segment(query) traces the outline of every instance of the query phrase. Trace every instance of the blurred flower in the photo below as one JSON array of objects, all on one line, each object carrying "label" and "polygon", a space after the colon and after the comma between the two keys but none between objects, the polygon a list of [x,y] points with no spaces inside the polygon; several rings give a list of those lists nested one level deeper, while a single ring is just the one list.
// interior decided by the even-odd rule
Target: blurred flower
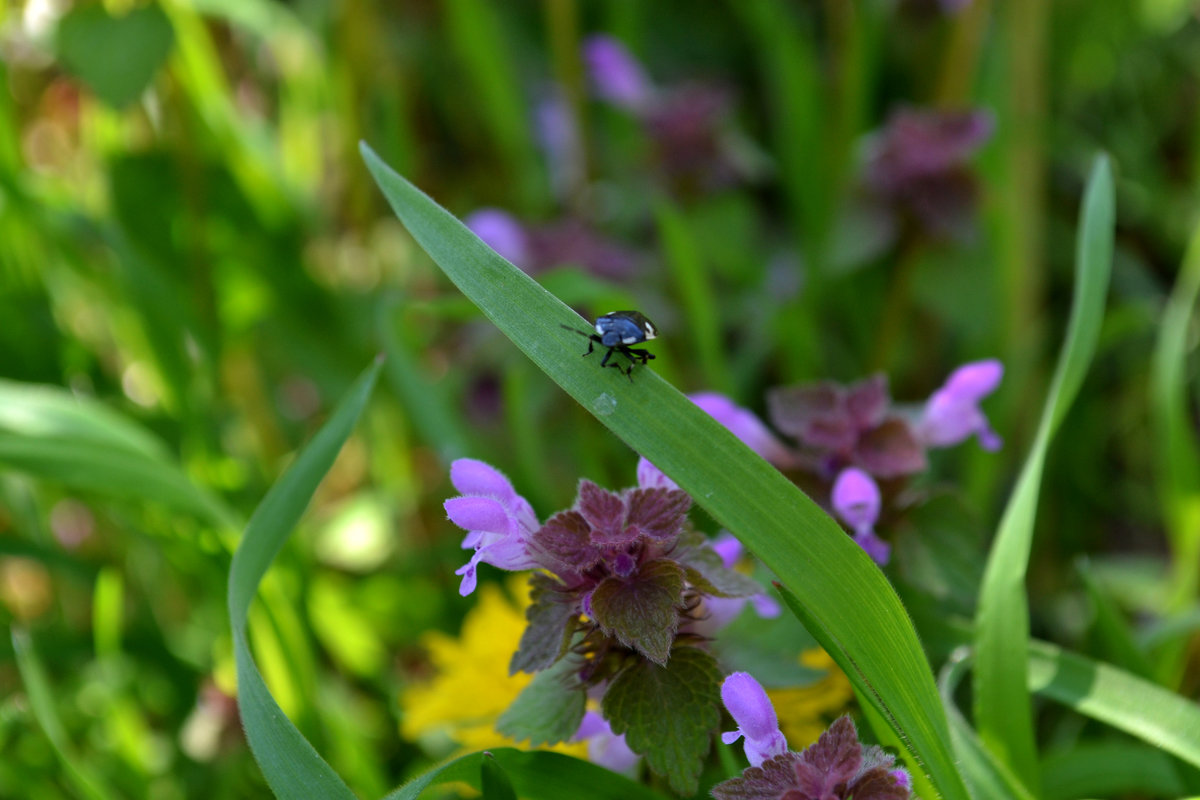
[{"label": "blurred flower", "polygon": [[595,711],[588,711],[572,741],[587,743],[588,760],[617,772],[629,774],[636,768],[640,757],[629,748],[623,735],[614,734],[608,723],[601,714]]},{"label": "blurred flower", "polygon": [[494,208],[483,208],[469,214],[463,221],[476,235],[501,256],[515,265],[520,266],[528,263],[530,258],[528,238],[524,229],[518,221],[507,212]]},{"label": "blurred flower", "polygon": [[912,429],[902,416],[891,412],[886,376],[878,374],[849,386],[842,386],[830,381],[771,389],[767,396],[769,417],[778,429],[793,436],[819,456],[818,469],[827,477],[831,477],[845,467],[852,465],[880,478],[891,478],[922,471],[927,465],[925,453]]},{"label": "blurred flower", "polygon": [[529,274],[536,274],[555,267],[576,265],[597,276],[617,280],[629,278],[636,269],[638,258],[636,253],[603,236],[581,220],[569,218],[541,226],[525,226],[508,213],[498,209],[483,208],[467,216],[464,221],[471,230],[500,255]]},{"label": "blurred flower", "polygon": [[888,563],[890,552],[890,545],[875,536],[874,527],[881,509],[881,495],[877,485],[865,471],[851,467],[842,471],[835,480],[831,495],[833,509],[854,531],[855,540],[868,554],[872,559],[882,566]]},{"label": "blurred flower", "polygon": [[[738,617],[747,604],[751,605],[759,617],[766,619],[778,617],[782,611],[776,600],[765,592],[761,592],[748,597],[721,597],[711,596],[704,599],[703,615],[689,627],[690,631],[706,637],[713,637],[721,629]],[[731,570],[735,570],[745,551],[744,547],[738,539],[728,532],[724,532],[709,543],[710,547],[720,557],[725,568]]]},{"label": "blurred flower", "polygon": [[[409,685],[400,695],[402,735],[409,740],[446,741],[455,745],[460,753],[500,746],[517,746],[516,742],[495,731],[496,721],[533,677],[524,673],[509,674],[509,662],[526,624],[524,611],[507,599],[499,587],[489,584],[480,588],[478,602],[465,617],[458,638],[439,632],[430,632],[421,639],[434,674],[430,680]],[[581,742],[547,748],[582,757],[587,749]]]},{"label": "blurred flower", "polygon": [[831,720],[846,709],[854,699],[853,689],[849,681],[829,655],[821,648],[815,647],[802,652],[799,657],[799,663],[808,669],[825,672],[822,677],[804,686],[767,689],[767,693],[777,712],[781,729],[790,743],[796,747],[807,746],[816,741]]},{"label": "blurred flower", "polygon": [[[753,412],[737,405],[729,398],[718,393],[705,392],[689,395],[689,399],[729,430],[756,453],[775,465],[785,467],[793,464],[794,458],[788,450]],[[637,473],[639,486],[664,486],[668,488],[678,488],[674,482],[643,457],[639,459]]]},{"label": "blurred flower", "polygon": [[787,752],[787,742],[779,728],[774,709],[763,688],[752,676],[744,672],[735,672],[727,677],[721,687],[721,700],[738,726],[737,730],[723,733],[721,737],[723,743],[730,744],[745,736],[744,748],[746,755],[751,765],[758,766],[766,760]]},{"label": "blurred flower", "polygon": [[597,96],[614,105],[634,113],[641,113],[648,110],[654,95],[654,89],[642,67],[622,42],[610,36],[596,35],[588,38],[583,45],[583,58]]},{"label": "blurred flower", "polygon": [[604,35],[587,39],[582,54],[597,96],[639,119],[652,144],[655,164],[664,176],[683,192],[712,189],[752,176],[756,169],[749,148],[735,136],[729,126],[732,102],[728,90],[708,83],[692,82],[673,87],[655,88],[642,67],[619,40]]},{"label": "blurred flower", "polygon": [[479,563],[488,563],[503,569],[516,571],[536,568],[539,564],[529,553],[529,541],[539,524],[530,504],[517,494],[506,477],[486,463],[471,459],[458,459],[451,464],[451,482],[463,496],[448,499],[444,505],[450,520],[468,532],[462,543],[463,548],[475,548],[475,552],[467,564],[455,572],[463,577],[459,593],[464,596],[474,591],[477,581],[476,568]]},{"label": "blurred flower", "polygon": [[941,388],[934,393],[926,403],[917,426],[917,435],[927,447],[938,448],[953,446],[975,434],[984,450],[994,451],[1002,447],[1002,440],[991,427],[979,407],[979,402],[996,389],[1003,375],[1003,366],[998,360],[984,360],[963,365],[952,373]]},{"label": "blurred flower", "polygon": [[875,800],[908,800],[910,781],[906,771],[893,768],[895,758],[877,746],[863,747],[858,740],[855,726],[848,716],[843,716],[833,723],[815,743],[800,753],[786,751],[762,761],[747,768],[740,777],[727,780],[713,787],[712,794],[716,800]]},{"label": "blurred flower", "polygon": [[865,180],[868,189],[881,200],[901,214],[911,218],[932,234],[942,236],[961,234],[966,230],[974,209],[976,193],[975,180],[966,165],[968,160],[991,135],[993,127],[992,115],[982,111],[960,112],[902,109],[892,114],[883,128],[869,144]]}]

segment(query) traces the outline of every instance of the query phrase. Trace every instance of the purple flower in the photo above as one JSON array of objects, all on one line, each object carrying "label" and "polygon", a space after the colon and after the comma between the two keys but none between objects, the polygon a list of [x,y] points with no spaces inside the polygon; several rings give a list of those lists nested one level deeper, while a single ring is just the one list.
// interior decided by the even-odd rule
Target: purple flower
[{"label": "purple flower", "polygon": [[594,763],[619,773],[631,773],[638,763],[639,756],[628,747],[624,735],[615,735],[608,722],[596,711],[588,711],[584,716],[580,726],[571,741],[586,741],[588,745],[588,760]]},{"label": "purple flower", "polygon": [[990,136],[994,127],[991,115],[985,111],[947,112],[910,109],[902,109],[893,113],[871,145],[865,179],[868,187],[881,199],[909,215],[935,234],[952,234],[962,229],[967,222],[975,201],[975,181],[966,167],[967,160]]},{"label": "purple flower", "polygon": [[738,726],[736,731],[722,733],[722,743],[731,744],[745,736],[744,749],[751,766],[758,766],[766,760],[787,752],[787,742],[779,727],[774,709],[762,686],[750,675],[744,672],[735,672],[727,677],[721,687],[721,699]]},{"label": "purple flower", "polygon": [[893,478],[921,471],[928,465],[924,450],[911,427],[901,416],[892,413],[886,375],[878,374],[845,387],[830,381],[771,389],[767,396],[769,417],[778,429],[794,437],[820,458],[819,469],[827,479],[845,466],[854,465],[880,478]]},{"label": "purple flower", "polygon": [[[778,617],[782,611],[777,601],[766,593],[758,593],[748,597],[707,597],[703,603],[707,616],[691,627],[691,631],[710,637],[737,617],[748,602],[751,604],[759,617],[766,619]],[[744,547],[738,539],[728,532],[724,532],[710,543],[710,547],[720,557],[725,568],[731,570],[735,569],[744,552]]]},{"label": "purple flower", "polygon": [[647,109],[654,95],[654,89],[641,66],[622,42],[610,36],[597,35],[587,38],[583,46],[583,56],[593,85],[598,96],[614,105],[638,114]]},{"label": "purple flower", "polygon": [[482,208],[465,217],[464,222],[476,235],[501,256],[512,263],[523,268],[528,264],[530,257],[528,236],[522,225],[511,215],[499,209],[493,208]]},{"label": "purple flower", "polygon": [[[737,405],[729,398],[718,393],[706,392],[689,395],[689,399],[729,430],[756,453],[773,464],[784,467],[791,466],[794,462],[793,456],[754,413]],[[676,484],[667,477],[645,458],[641,458],[637,467],[638,484],[643,487],[660,486],[671,488],[678,488]]]},{"label": "purple flower", "polygon": [[864,471],[852,467],[844,470],[839,474],[834,484],[831,495],[833,510],[853,529],[855,540],[875,562],[882,566],[887,564],[890,556],[890,546],[876,536],[874,529],[881,507],[881,493],[875,481]]},{"label": "purple flower", "polygon": [[447,500],[444,505],[450,520],[468,532],[462,543],[463,548],[475,548],[475,552],[467,564],[454,573],[462,576],[459,594],[466,596],[475,590],[477,580],[476,569],[479,563],[488,563],[505,570],[525,570],[540,566],[529,551],[530,540],[540,526],[529,502],[516,493],[512,485],[502,473],[484,462],[471,459],[458,459],[451,464],[451,482],[462,495]]},{"label": "purple flower", "polygon": [[873,800],[909,800],[911,781],[906,771],[893,767],[895,758],[876,746],[864,748],[858,740],[855,726],[848,716],[843,716],[833,723],[815,743],[801,753],[786,751],[745,769],[741,777],[730,779],[713,787],[712,794],[716,800]]},{"label": "purple flower", "polygon": [[540,226],[525,226],[505,211],[485,207],[465,217],[464,223],[490,247],[503,257],[530,274],[565,265],[577,265],[598,276],[619,280],[629,277],[636,268],[637,257],[634,252],[610,240],[579,219],[566,218]]},{"label": "purple flower", "polygon": [[928,447],[949,447],[975,435],[985,450],[993,451],[1001,448],[1002,440],[990,426],[979,406],[980,401],[996,389],[1003,375],[1003,366],[998,360],[984,360],[963,365],[953,372],[942,387],[934,393],[926,403],[917,426],[918,437]]}]

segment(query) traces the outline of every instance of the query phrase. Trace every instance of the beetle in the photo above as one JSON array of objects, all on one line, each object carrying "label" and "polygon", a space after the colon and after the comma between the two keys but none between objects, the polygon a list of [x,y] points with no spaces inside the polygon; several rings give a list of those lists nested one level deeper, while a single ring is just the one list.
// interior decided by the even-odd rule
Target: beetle
[{"label": "beetle", "polygon": [[[630,347],[656,338],[658,329],[645,315],[637,311],[626,310],[609,312],[597,318],[594,323],[594,332],[588,332],[566,325],[560,327],[578,333],[589,340],[588,349],[583,355],[585,357],[591,354],[598,344],[608,349],[600,363],[601,367],[611,366],[623,371],[632,382],[632,370],[635,363],[645,364],[656,357],[646,349]],[[624,370],[619,363],[609,361],[615,351],[629,359],[630,363]]]}]

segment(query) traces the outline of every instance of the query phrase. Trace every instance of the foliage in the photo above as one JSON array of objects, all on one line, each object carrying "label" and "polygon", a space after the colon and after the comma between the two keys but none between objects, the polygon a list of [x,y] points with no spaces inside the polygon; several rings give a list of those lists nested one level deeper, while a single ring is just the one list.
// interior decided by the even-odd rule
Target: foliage
[{"label": "foliage", "polygon": [[[1197,182],[1200,25],[1184,3],[910,0],[843,3],[590,3],[291,4],[262,0],[9,4],[0,14],[0,620],[12,630],[0,652],[0,797],[415,797],[466,785],[494,797],[701,797],[745,767],[736,750],[710,741],[723,727],[715,686],[734,669],[758,674],[799,754],[854,696],[863,752],[888,747],[922,797],[1200,796],[1200,711],[1197,706],[1200,567]],[[640,486],[645,464],[693,504],[677,545],[630,574],[609,571],[564,602],[558,578],[536,573],[530,606],[507,607],[490,645],[469,614],[500,595],[492,561],[481,561],[478,595],[459,597],[460,535],[446,519],[450,463],[467,457],[498,465],[544,520],[570,506],[582,478],[600,487]],[[575,755],[492,747],[500,705],[527,687],[500,727],[544,743],[572,738],[599,709],[650,762],[624,776]],[[994,396],[972,400],[980,441],[942,450],[912,437],[960,364],[1003,365]],[[639,309],[658,325],[652,360],[627,377],[581,356],[580,321],[613,309]],[[557,679],[586,637],[609,637],[618,665],[603,701]],[[845,507],[831,494],[841,467],[863,468],[878,484]],[[731,571],[712,548],[722,530],[736,534],[756,560]],[[775,580],[785,616],[762,619],[744,597]],[[724,394],[744,429],[680,395]],[[456,221],[490,209],[493,227],[482,243]],[[854,541],[865,530],[891,551],[873,562]],[[883,387],[881,418],[857,413]],[[419,691],[452,694],[413,712]],[[796,660],[819,644],[831,661]]]}]

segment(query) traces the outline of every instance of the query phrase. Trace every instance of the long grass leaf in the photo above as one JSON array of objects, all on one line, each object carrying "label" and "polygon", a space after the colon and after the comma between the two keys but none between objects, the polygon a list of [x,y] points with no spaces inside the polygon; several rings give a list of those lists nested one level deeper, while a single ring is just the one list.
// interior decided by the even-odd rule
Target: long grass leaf
[{"label": "long grass leaf", "polygon": [[237,529],[238,515],[212,494],[190,480],[173,460],[164,444],[132,421],[93,400],[76,397],[63,389],[0,380],[0,464],[42,479],[119,498],[153,498],[156,502],[191,513],[223,529]]},{"label": "long grass leaf", "polygon": [[66,779],[82,797],[92,800],[108,800],[116,797],[99,776],[73,752],[55,706],[54,694],[28,633],[15,628],[10,632],[15,658],[31,711],[49,740],[56,756],[64,769]]},{"label": "long grass leaf", "polygon": [[1117,668],[1067,652],[1047,642],[1034,641],[1029,644],[1029,685],[1034,692],[1136,737],[1195,766],[1200,768],[1200,706],[1171,691]]},{"label": "long grass leaf", "polygon": [[847,675],[852,673],[879,698],[879,709],[944,796],[958,800],[968,796],[950,750],[948,728],[927,662],[911,622],[889,582],[865,554],[808,496],[647,367],[635,369],[632,382],[615,370],[600,369],[595,359],[580,358],[579,336],[561,326],[581,327],[586,323],[534,281],[497,255],[455,218],[398,175],[363,144],[366,163],[400,219],[446,274],[527,356],[617,436],[665,471],[721,524],[741,538],[795,596]]},{"label": "long grass leaf", "polygon": [[288,719],[270,693],[252,657],[247,640],[247,620],[250,604],[268,567],[293,530],[358,419],[375,384],[382,365],[377,361],[355,382],[330,417],[294,463],[265,496],[251,518],[230,566],[228,601],[238,679],[238,705],[249,744],[272,790],[281,798],[343,798],[350,800],[356,796]]},{"label": "long grass leaf", "polygon": [[1151,421],[1157,470],[1156,481],[1167,534],[1173,551],[1173,574],[1169,602],[1172,610],[1181,610],[1194,601],[1200,588],[1200,440],[1188,412],[1186,355],[1188,338],[1196,323],[1195,309],[1200,293],[1200,229],[1198,225],[1187,251],[1180,273],[1163,313],[1152,363],[1151,398]]},{"label": "long grass leaf", "polygon": [[1037,764],[1031,704],[1026,683],[1026,645],[1029,639],[1029,613],[1024,584],[1032,543],[1043,465],[1052,437],[1078,391],[1092,357],[1103,315],[1111,265],[1114,216],[1113,181],[1108,159],[1099,156],[1092,170],[1083,203],[1076,255],[1076,285],[1068,331],[1035,439],[1003,516],[984,573],[976,625],[975,722],[982,740],[1028,787],[1037,787]]}]

